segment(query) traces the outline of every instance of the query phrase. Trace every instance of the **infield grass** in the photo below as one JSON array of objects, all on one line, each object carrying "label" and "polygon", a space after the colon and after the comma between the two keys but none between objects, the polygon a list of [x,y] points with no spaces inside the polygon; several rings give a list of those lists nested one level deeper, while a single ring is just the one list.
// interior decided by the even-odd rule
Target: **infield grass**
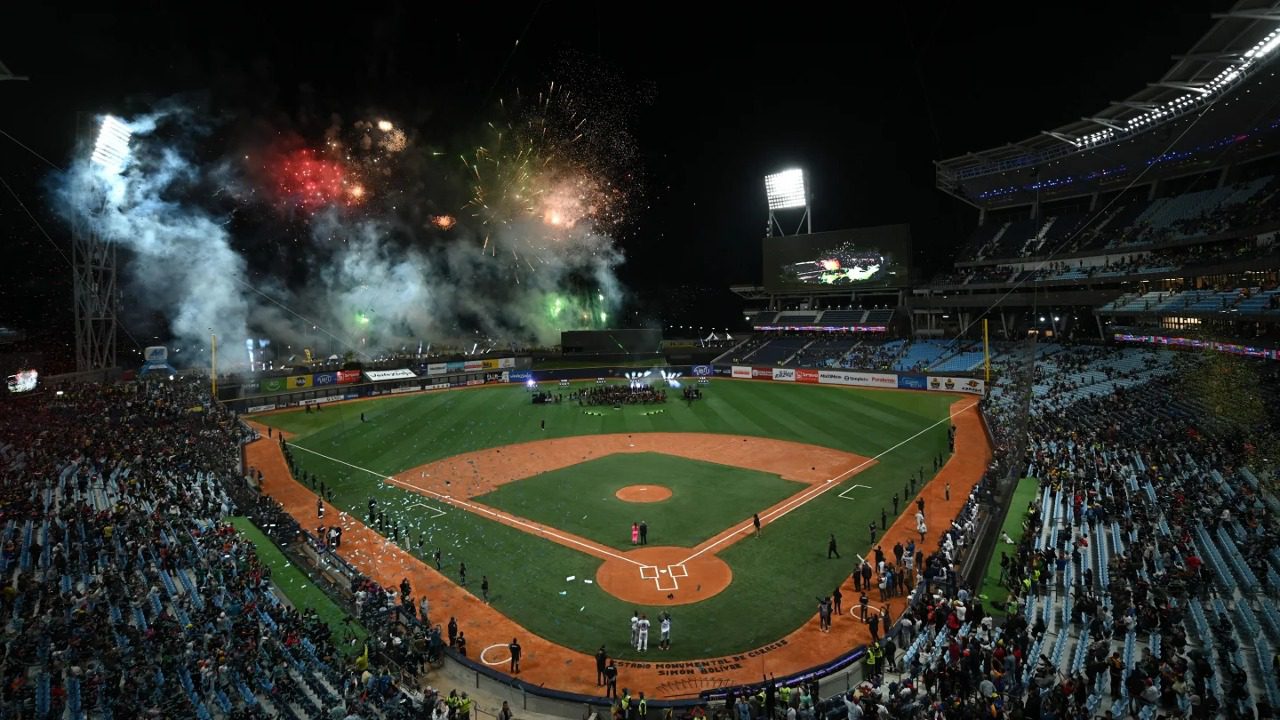
[{"label": "infield grass", "polygon": [[[648,544],[692,548],[726,528],[751,517],[753,513],[781,501],[807,487],[804,483],[788,481],[775,475],[655,453],[614,454],[507,484],[474,500],[543,524],[559,528],[617,549],[631,549],[630,529],[633,522],[644,521],[648,526]],[[625,486],[656,483],[672,490],[672,498],[656,503],[636,503],[619,500],[614,493]]]}]

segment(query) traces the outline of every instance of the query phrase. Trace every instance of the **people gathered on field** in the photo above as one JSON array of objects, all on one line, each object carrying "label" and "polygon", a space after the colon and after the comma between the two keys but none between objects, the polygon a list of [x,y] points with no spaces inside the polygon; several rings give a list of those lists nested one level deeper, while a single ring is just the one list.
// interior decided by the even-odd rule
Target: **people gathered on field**
[{"label": "people gathered on field", "polygon": [[601,385],[576,391],[570,394],[570,400],[578,402],[580,406],[611,406],[665,403],[667,398],[665,391],[643,383],[633,383],[626,385]]}]

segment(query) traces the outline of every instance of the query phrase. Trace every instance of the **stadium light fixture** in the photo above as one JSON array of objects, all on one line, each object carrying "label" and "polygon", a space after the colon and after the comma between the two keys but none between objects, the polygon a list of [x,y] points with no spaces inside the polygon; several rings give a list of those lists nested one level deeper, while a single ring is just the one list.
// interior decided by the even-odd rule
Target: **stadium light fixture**
[{"label": "stadium light fixture", "polygon": [[812,232],[811,210],[809,206],[807,181],[804,170],[797,168],[791,168],[765,176],[765,186],[769,215],[766,234],[771,237],[775,234],[787,235],[774,212],[785,210],[804,210],[799,224],[793,234],[800,233],[802,227],[807,234]]},{"label": "stadium light fixture", "polygon": [[132,132],[126,124],[113,116],[109,115],[103,117],[99,132],[91,159],[93,163],[103,168],[105,172],[116,174],[120,172],[127,161],[129,153],[129,143]]},{"label": "stadium light fixture", "polygon": [[805,207],[807,203],[806,184],[803,170],[797,168],[783,171],[765,176],[765,186],[769,209],[775,210]]}]

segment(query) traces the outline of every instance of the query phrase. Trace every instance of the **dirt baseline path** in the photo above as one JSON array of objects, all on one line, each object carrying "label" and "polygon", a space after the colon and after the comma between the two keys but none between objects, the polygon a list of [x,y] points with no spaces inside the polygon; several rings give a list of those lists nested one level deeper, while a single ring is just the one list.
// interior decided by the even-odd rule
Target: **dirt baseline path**
[{"label": "dirt baseline path", "polygon": [[[361,571],[386,587],[395,587],[407,576],[416,596],[429,595],[433,622],[455,615],[477,651],[493,643],[505,644],[517,636],[524,647],[521,682],[599,697],[604,693],[595,683],[594,657],[538,637],[360,522],[326,503],[324,520],[316,520],[316,495],[291,477],[277,441],[263,438],[246,446],[247,464],[263,472],[263,492],[280,502],[305,528],[340,521],[345,529],[340,554]],[[676,663],[619,661],[619,687],[626,686],[656,698],[686,697],[722,686],[759,682],[762,670],[783,676],[821,663],[870,641],[867,626],[848,613],[857,600],[848,579],[841,588],[846,598],[845,614],[835,619],[830,633],[819,633],[816,613],[806,624],[779,640],[739,655]],[[919,492],[926,501],[926,517],[931,530],[923,549],[927,554],[936,548],[940,531],[949,525],[988,465],[992,453],[976,407],[977,399],[966,395],[952,404],[953,422],[957,426],[956,452],[936,477]],[[879,542],[887,547],[914,535],[914,502],[907,505]],[[898,598],[879,604],[897,619],[906,599]],[[944,498],[946,483],[951,483],[950,499]],[[845,470],[841,467],[821,480]]]}]

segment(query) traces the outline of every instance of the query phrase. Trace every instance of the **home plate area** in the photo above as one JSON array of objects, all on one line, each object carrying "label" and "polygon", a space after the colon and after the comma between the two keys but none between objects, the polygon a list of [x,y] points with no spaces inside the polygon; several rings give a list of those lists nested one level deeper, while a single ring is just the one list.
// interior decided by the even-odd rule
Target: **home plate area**
[{"label": "home plate area", "polygon": [[651,565],[641,565],[640,570],[641,579],[654,581],[657,591],[672,591],[680,589],[678,579],[688,577],[688,573],[685,565],[681,563],[662,567]]}]

